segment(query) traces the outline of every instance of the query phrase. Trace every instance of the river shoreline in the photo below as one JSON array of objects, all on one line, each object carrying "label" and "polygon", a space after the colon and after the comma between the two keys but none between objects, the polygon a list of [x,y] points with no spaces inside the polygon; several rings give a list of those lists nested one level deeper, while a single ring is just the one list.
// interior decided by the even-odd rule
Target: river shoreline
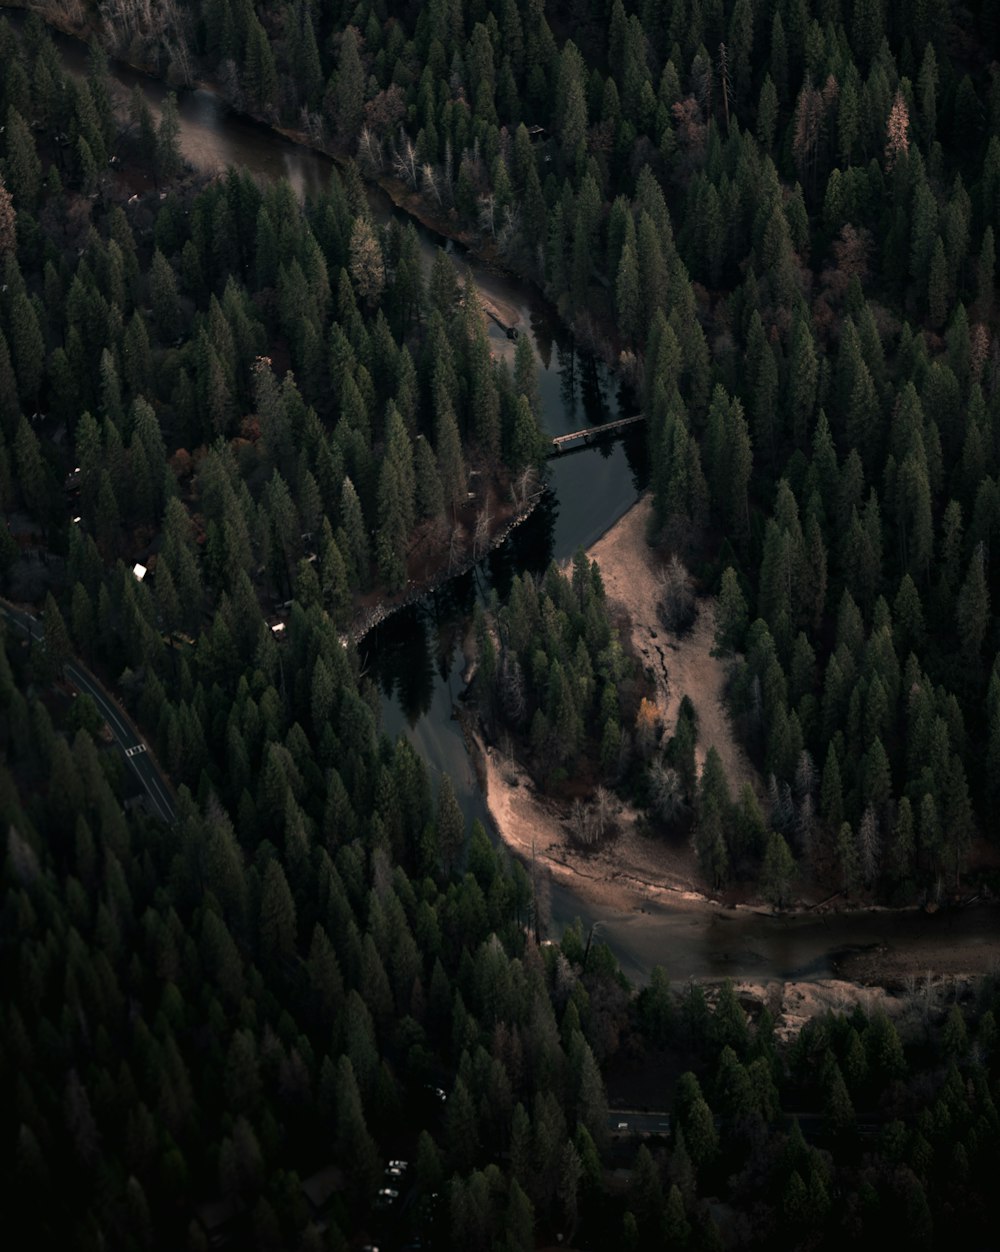
[{"label": "river shoreline", "polygon": [[[519,855],[542,865],[557,878],[574,885],[598,907],[634,908],[638,898],[668,900],[677,906],[724,907],[700,889],[698,864],[688,842],[669,842],[646,835],[643,816],[626,804],[619,804],[616,835],[595,850],[582,850],[571,841],[566,826],[569,810],[540,794],[521,764],[472,733],[470,749],[477,758],[487,804],[503,842]],[[664,737],[673,733],[682,696],[687,695],[695,705],[700,729],[695,755],[700,768],[710,747],[720,752],[733,792],[746,780],[759,791],[761,782],[733,736],[723,702],[726,675],[723,661],[711,655],[714,632],[713,604],[704,601],[697,626],[680,641],[662,627],[657,612],[659,557],[646,541],[653,503],[648,492],[627,510],[585,553],[598,563],[610,612],[628,623],[630,649],[646,670]]]},{"label": "river shoreline", "polygon": [[[813,910],[774,917],[744,904],[731,909],[701,893],[690,847],[669,847],[646,837],[633,815],[623,814],[623,833],[608,851],[608,863],[566,853],[561,813],[543,814],[559,833],[544,867],[539,855],[539,812],[521,814],[529,839],[522,839],[520,853],[550,874],[553,895],[561,891],[560,918],[569,921],[576,911],[602,926],[601,936],[609,940],[630,976],[645,977],[654,962],[676,967],[670,974],[710,982],[730,974],[741,981],[756,967],[778,972],[774,978],[793,987],[800,966],[815,965],[807,980],[810,986],[842,977],[873,981],[906,980],[933,968],[938,974],[988,971],[1000,948],[994,922],[998,910],[975,911],[993,945],[977,951],[966,941],[943,953],[941,925],[932,920],[933,939],[921,934],[912,950],[892,950],[892,939],[914,934],[920,911],[831,910],[821,916]],[[759,790],[759,782],[734,743],[720,698],[725,676],[722,662],[711,663],[712,614],[710,602],[701,603],[692,646],[669,639],[653,613],[645,617],[629,609],[628,596],[637,594],[638,554],[655,576],[647,544],[621,538],[642,514],[631,510],[590,547],[591,556],[620,544],[617,586],[605,551],[605,580],[610,596],[630,612],[633,647],[656,682],[661,719],[668,734],[682,694],[699,692],[699,753],[714,745],[722,756],[734,791],[742,780]],[[468,250],[471,262],[511,276],[535,294],[538,285],[499,265],[484,243],[430,211],[417,194],[385,175],[367,180],[403,212],[442,239],[451,239]],[[507,792],[512,810],[531,801],[530,788],[508,778],[510,765],[501,759],[490,762],[484,748],[482,770],[491,813]],[[363,636],[373,625],[462,572],[454,569],[420,580],[396,600],[379,600],[355,626]],[[232,108],[212,83],[201,85],[237,117],[248,120],[285,143],[335,162],[347,159],[301,134]],[[780,938],[803,927],[829,925],[843,931],[846,921],[852,933],[839,945],[810,938],[808,961],[798,946],[790,955],[780,948]],[[16,11],[34,10],[55,30],[79,42],[97,32],[94,22],[72,30],[29,2],[2,6]],[[161,83],[165,80],[156,72],[115,57],[116,62]],[[682,961],[675,957],[675,942],[687,947]],[[523,517],[512,522],[504,535],[488,543],[495,547]]]},{"label": "river shoreline", "polygon": [[[421,600],[450,581],[466,573],[504,543],[512,531],[531,516],[547,489],[544,482],[535,481],[525,502],[511,509],[511,502],[498,499],[492,491],[487,510],[496,509],[496,520],[484,544],[474,543],[474,522],[460,516],[456,523],[463,537],[460,547],[426,535],[417,535],[423,558],[411,563],[410,579],[405,590],[359,606],[344,636],[359,644],[370,631],[397,612]],[[419,197],[407,197],[404,185],[389,177],[366,181],[383,192],[390,202],[433,234],[460,243],[478,263],[485,263],[500,276],[522,281],[498,265],[495,258],[478,249],[472,236],[447,228],[445,223],[426,212]],[[214,82],[197,80],[188,89],[207,91],[218,98],[225,109],[262,127],[286,143],[308,150],[342,166],[350,156],[324,143],[315,142],[304,132],[280,126],[230,105]],[[486,291],[476,282],[485,322],[492,318],[511,339],[516,335],[522,312],[496,291]],[[101,35],[99,23],[86,23],[75,28],[40,7],[27,3],[0,4],[0,11],[35,12],[54,30],[79,44]],[[113,61],[160,84],[166,81],[149,65],[138,64],[116,55]],[[211,172],[189,159],[189,163],[201,177],[211,177]],[[434,568],[428,571],[428,548]]]},{"label": "river shoreline", "polygon": [[[490,240],[480,233],[458,226],[447,213],[437,210],[423,195],[383,170],[375,175],[362,173],[363,182],[382,192],[396,209],[411,218],[429,232],[462,247],[476,262],[493,270],[498,276],[511,279],[530,288],[535,299],[544,303],[555,317],[578,339],[583,347],[613,368],[621,364],[613,346],[614,326],[595,323],[591,314],[586,321],[569,319],[557,310],[534,276],[518,271],[500,258]],[[107,53],[114,62],[173,90],[210,92],[233,114],[265,128],[291,144],[322,156],[341,167],[354,159],[349,151],[326,140],[318,140],[302,129],[285,126],[246,109],[239,108],[226,98],[217,82],[211,78],[193,78],[191,82],[173,84],[154,66],[130,60],[118,53]],[[0,9],[37,14],[53,30],[84,45],[92,38],[102,41],[103,26],[100,20],[75,26],[28,0],[7,0]],[[517,318],[507,319],[502,316],[496,319],[504,328],[516,324]]]},{"label": "river shoreline", "polygon": [[[810,1017],[857,1003],[870,1007],[877,1001],[891,1014],[902,1013],[919,982],[925,1008],[1000,966],[1000,909],[986,905],[929,916],[919,907],[850,906],[818,887],[806,890],[793,908],[779,913],[748,898],[715,899],[704,891],[690,841],[650,837],[640,814],[622,803],[616,835],[597,850],[583,850],[569,837],[568,809],[540,793],[522,765],[482,737],[471,716],[465,720],[465,737],[490,816],[503,844],[529,867],[540,894],[568,893],[587,926],[597,924],[633,977],[645,982],[654,963],[662,963],[671,977],[713,984],[731,976],[748,998],[767,1004],[793,1033]],[[726,766],[734,796],[741,781],[759,790],[760,780],[732,733],[722,700],[726,677],[725,662],[712,656],[712,602],[702,603],[703,624],[679,641],[663,629],[656,612],[658,559],[646,541],[651,505],[647,494],[590,546],[587,556],[598,561],[612,611],[627,614],[633,649],[655,677],[658,711],[669,734],[683,693],[695,702],[699,720],[698,760],[714,745]],[[772,972],[762,979],[757,972],[763,966]]]},{"label": "river shoreline", "polygon": [[[363,181],[380,189],[398,209],[412,218],[429,231],[462,246],[477,260],[496,269],[498,273],[531,285],[542,300],[547,298],[529,276],[515,273],[486,246],[482,237],[453,225],[444,214],[436,213],[420,194],[407,189],[404,183],[383,172],[374,177],[362,173]],[[267,129],[290,143],[326,157],[341,167],[353,159],[349,151],[324,140],[317,140],[301,129],[282,125],[250,110],[238,108],[223,93],[218,82],[211,78],[195,78],[186,83],[172,83],[154,65],[134,61],[104,48],[110,59],[126,68],[177,91],[205,91],[214,95],[233,113]],[[82,44],[103,37],[103,24],[99,21],[72,25],[46,7],[27,0],[6,0],[0,6],[0,14],[7,10],[35,14],[55,31]]]},{"label": "river shoreline", "polygon": [[486,549],[477,555],[464,557],[454,568],[440,568],[437,573],[413,588],[394,597],[383,597],[356,616],[348,633],[351,640],[357,644],[361,643],[369,632],[403,609],[418,603],[449,582],[468,572],[491,553],[503,545],[514,530],[531,516],[544,496],[546,488],[542,486],[533,495],[526,504],[504,521],[500,527],[492,536]]}]

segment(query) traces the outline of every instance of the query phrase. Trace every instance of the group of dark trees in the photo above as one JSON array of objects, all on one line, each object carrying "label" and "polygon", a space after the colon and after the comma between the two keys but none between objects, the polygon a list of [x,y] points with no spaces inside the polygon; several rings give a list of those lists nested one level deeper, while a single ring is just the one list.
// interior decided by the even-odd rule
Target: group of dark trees
[{"label": "group of dark trees", "polygon": [[[997,580],[996,230],[1000,228],[1000,82],[991,65],[1000,32],[994,6],[871,2],[815,5],[799,0],[650,4],[437,3],[399,7],[192,0],[188,50],[244,108],[356,152],[362,171],[395,173],[443,215],[489,239],[512,266],[539,282],[578,328],[636,358],[649,425],[659,536],[711,585],[730,567],[724,647],[745,653],[734,683],[734,708],[771,792],[769,821],[808,869],[901,900],[957,882],[991,805],[1000,751],[1000,680],[991,673],[996,631],[990,593]],[[718,881],[750,867],[728,811],[707,872]]]},{"label": "group of dark trees", "polygon": [[[782,1048],[766,1008],[749,1017],[729,983],[710,1007],[697,984],[676,997],[660,968],[639,995],[630,995],[609,950],[574,924],[558,946],[534,943],[528,875],[495,851],[480,825],[468,836],[449,783],[434,798],[424,766],[407,743],[379,736],[353,652],[346,652],[322,734],[311,728],[307,681],[254,702],[244,673],[234,695],[267,735],[264,830],[228,814],[214,792],[201,804],[182,786],[177,825],[168,830],[136,808],[122,813],[127,777],[120,754],[103,742],[95,706],[56,680],[60,632],[48,622],[44,647],[7,634],[0,649],[0,802],[6,835],[0,932],[4,1015],[0,1073],[8,1091],[0,1151],[5,1210],[44,1244],[86,1249],[208,1248],[210,1233],[251,1249],[347,1249],[387,1219],[372,1208],[387,1157],[408,1158],[409,1227],[437,1249],[525,1252],[557,1234],[579,1247],[718,1249],[726,1241],[761,1247],[879,1246],[890,1234],[917,1248],[982,1242],[993,1228],[988,1193],[1000,1161],[998,990],[992,981],[933,1030],[934,1008],[907,1050],[883,1010],[817,1020]],[[613,1132],[601,1070],[643,1065],[654,1075],[666,1061],[689,1066],[671,1090],[656,1090],[664,1125],[640,1145]],[[318,616],[299,613],[287,663],[304,674],[331,634]],[[323,1212],[314,1209],[302,1181],[332,1162],[339,1170]],[[606,1168],[627,1166],[627,1186],[609,1186]],[[326,793],[322,816],[308,801]]]},{"label": "group of dark trees", "polygon": [[[0,566],[7,594],[44,603],[45,645],[6,637],[0,650],[0,815],[5,841],[0,912],[0,1179],[7,1222],[48,1246],[142,1249],[208,1245],[207,1202],[220,1201],[237,1245],[263,1249],[355,1247],[379,1228],[373,1202],[388,1156],[410,1158],[413,1224],[434,1247],[527,1252],[559,1235],[582,1246],[789,1247],[980,1244],[991,1239],[1000,1088],[993,982],[907,1045],[882,1013],[819,1020],[788,1049],[724,987],[712,1009],[696,985],[677,998],[660,970],[633,996],[605,947],[571,926],[558,946],[536,944],[530,879],[465,822],[447,779],[434,786],[410,744],[380,734],[378,696],[345,632],[356,592],[404,585],[411,535],[451,520],[467,499],[470,462],[508,482],[540,457],[531,349],[523,338],[513,371],[493,361],[474,292],[439,255],[426,282],[413,229],[373,223],[355,165],[306,206],[235,171],[204,187],[180,183],[173,108],[156,123],[136,98],[126,135],[99,52],[87,78],[67,78],[40,22],[16,38],[0,21]],[[532,0],[391,6],[209,0],[148,6],[113,0],[104,17],[183,79],[202,60],[242,107],[354,148],[362,171],[387,166],[464,226],[474,225],[576,318],[632,355],[649,423],[659,537],[719,590],[718,648],[735,654],[734,707],[770,788],[766,816],[752,791],[732,799],[715,753],[695,772],[693,711],[657,746],[608,624],[598,575],[579,559],[570,579],[522,580],[480,633],[500,712],[521,726],[550,765],[613,774],[630,727],[662,816],[693,808],[696,844],[712,880],[757,875],[780,904],[798,857],[902,898],[960,871],[1000,775],[1000,674],[993,667],[998,496],[994,230],[1000,229],[1000,89],[988,66],[999,25],[994,4],[971,5],[960,28],[947,4],[724,2],[545,4]],[[128,775],[92,704],[61,682],[61,662],[80,654],[122,695],[180,793],[173,829],[128,805]],[[684,1075],[661,1095],[671,1124],[641,1147],[611,1137],[603,1074],[635,1064]],[[164,191],[134,201],[106,164],[120,141]],[[300,1180],[332,1163],[339,1171],[327,1209],[314,1212]],[[42,8],[73,24],[93,6],[49,0]]]},{"label": "group of dark trees", "polygon": [[[312,96],[275,99],[275,107],[317,109],[328,134],[355,147],[363,168],[390,168],[461,221],[495,236],[508,260],[538,280],[576,321],[614,319],[612,338],[641,357],[661,537],[712,581],[728,568],[721,647],[746,653],[734,683],[734,707],[771,790],[769,821],[808,868],[901,899],[959,880],[974,839],[992,805],[1000,731],[990,591],[997,579],[995,235],[1000,164],[1000,90],[988,58],[998,35],[993,6],[976,7],[960,21],[947,6],[880,5],[626,5],[432,5],[383,17],[375,6],[326,13],[313,32],[321,66]],[[285,5],[257,8],[272,37],[278,92],[301,49],[304,14]],[[709,874],[718,882],[747,861],[733,807],[724,803],[723,839],[701,838]],[[214,58],[222,6],[206,5],[202,52]]]},{"label": "group of dark trees", "polygon": [[[243,577],[261,578],[277,598],[321,599],[339,624],[348,625],[351,595],[377,582],[392,591],[407,584],[406,553],[418,525],[443,539],[467,497],[468,464],[484,469],[484,499],[498,472],[508,480],[538,462],[540,451],[530,342],[520,345],[514,372],[494,363],[474,289],[460,290],[451,261],[439,256],[427,282],[413,226],[375,225],[354,170],[302,210],[284,183],[264,189],[237,171],[203,189],[173,190],[155,208],[125,213],[102,173],[101,191],[92,191],[91,164],[104,169],[110,136],[119,133],[105,68],[97,54],[88,79],[63,78],[51,42],[29,23],[21,61],[6,25],[0,35],[15,70],[3,83],[5,202],[19,247],[5,247],[0,362],[5,507],[25,507],[52,529],[64,520],[63,501],[22,413],[42,412],[76,444],[82,523],[73,550],[86,566],[92,542],[105,562],[134,553],[136,534],[165,529],[158,605],[141,609],[151,625],[192,628],[222,591],[253,599]],[[157,128],[139,99],[126,138],[153,167],[169,169],[175,149],[169,106]],[[186,453],[167,466],[166,455],[178,448],[202,449],[194,462]],[[244,617],[244,629],[254,634],[259,620]],[[78,192],[98,198],[94,212]]]},{"label": "group of dark trees", "polygon": [[622,731],[635,718],[636,688],[633,662],[625,656],[616,630],[612,629],[598,567],[578,551],[571,575],[563,575],[553,563],[539,583],[529,574],[515,576],[508,597],[480,619],[478,669],[481,710],[491,725],[503,725],[526,738],[534,772],[547,788],[587,775],[614,782],[622,775],[629,748]]}]

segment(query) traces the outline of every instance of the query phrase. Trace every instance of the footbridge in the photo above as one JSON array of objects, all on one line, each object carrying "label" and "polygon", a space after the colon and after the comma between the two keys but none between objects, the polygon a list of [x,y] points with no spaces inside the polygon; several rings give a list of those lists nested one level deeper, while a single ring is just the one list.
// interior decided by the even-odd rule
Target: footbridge
[{"label": "footbridge", "polygon": [[550,457],[585,446],[595,439],[618,433],[628,427],[645,420],[645,414],[639,414],[553,437],[551,441]]}]

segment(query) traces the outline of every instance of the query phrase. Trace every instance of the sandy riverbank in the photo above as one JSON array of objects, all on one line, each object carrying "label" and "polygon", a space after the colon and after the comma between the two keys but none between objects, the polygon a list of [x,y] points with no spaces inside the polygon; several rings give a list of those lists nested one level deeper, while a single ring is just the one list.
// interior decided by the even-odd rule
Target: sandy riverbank
[{"label": "sandy riverbank", "polygon": [[681,639],[664,629],[658,618],[660,559],[646,541],[652,510],[652,495],[646,494],[588,550],[588,557],[597,561],[610,603],[625,609],[631,624],[631,644],[654,679],[658,710],[668,738],[673,733],[681,700],[686,693],[694,705],[698,716],[697,762],[700,768],[710,747],[717,748],[734,796],[746,780],[757,786],[756,775],[741,746],[735,741],[723,700],[726,678],[726,662],[712,655],[715,627],[713,599],[698,601],[698,616],[692,629]]},{"label": "sandy riverbank", "polygon": [[[479,774],[490,813],[505,846],[534,868],[543,894],[550,893],[563,921],[578,912],[587,924],[599,920],[601,936],[611,944],[629,976],[643,981],[654,963],[663,963],[672,979],[714,982],[731,975],[748,998],[769,1002],[782,1030],[793,1034],[808,1018],[831,1010],[880,1004],[894,1016],[910,1011],[916,987],[930,980],[935,1004],[965,982],[994,971],[1000,952],[1000,913],[993,908],[930,918],[918,910],[814,910],[774,917],[763,907],[727,907],[706,895],[690,843],[649,837],[638,814],[622,805],[616,836],[595,852],[583,850],[570,841],[566,809],[539,793],[518,762],[476,740]],[[646,540],[651,501],[646,496],[588,550],[598,562],[610,602],[626,613],[632,645],[654,680],[658,711],[668,736],[673,730],[681,697],[689,695],[699,718],[698,761],[714,746],[721,757],[734,794],[744,780],[759,788],[759,778],[733,735],[724,706],[725,663],[712,655],[713,603],[703,600],[694,629],[681,640],[665,632],[657,617],[659,562]]]},{"label": "sandy riverbank", "polygon": [[[671,843],[645,835],[640,815],[627,806],[620,806],[617,835],[595,851],[580,850],[568,839],[565,809],[538,793],[518,762],[480,744],[487,804],[504,842],[521,856],[546,867],[555,879],[570,884],[598,908],[624,910],[639,908],[656,898],[679,906],[719,907],[702,893],[695,856],[687,842]],[[653,680],[656,706],[666,737],[673,732],[681,699],[686,693],[695,705],[700,727],[696,755],[700,766],[710,746],[719,752],[734,791],[745,781],[756,782],[754,771],[732,733],[722,700],[726,675],[723,661],[711,655],[714,627],[713,602],[701,601],[696,626],[681,640],[664,630],[657,617],[659,559],[646,540],[652,500],[647,494],[628,511],[587,552],[598,563],[612,611],[623,610],[628,620],[632,647]]]}]

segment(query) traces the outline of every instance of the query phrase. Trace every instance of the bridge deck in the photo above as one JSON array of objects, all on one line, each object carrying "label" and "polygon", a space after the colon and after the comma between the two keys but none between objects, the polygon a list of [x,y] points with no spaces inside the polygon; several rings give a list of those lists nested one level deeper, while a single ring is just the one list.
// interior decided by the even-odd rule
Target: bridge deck
[{"label": "bridge deck", "polygon": [[619,430],[645,420],[645,414],[638,414],[596,426],[582,429],[552,438],[551,443],[555,452],[562,450],[566,445],[581,440],[585,442],[591,438],[618,432]]}]

